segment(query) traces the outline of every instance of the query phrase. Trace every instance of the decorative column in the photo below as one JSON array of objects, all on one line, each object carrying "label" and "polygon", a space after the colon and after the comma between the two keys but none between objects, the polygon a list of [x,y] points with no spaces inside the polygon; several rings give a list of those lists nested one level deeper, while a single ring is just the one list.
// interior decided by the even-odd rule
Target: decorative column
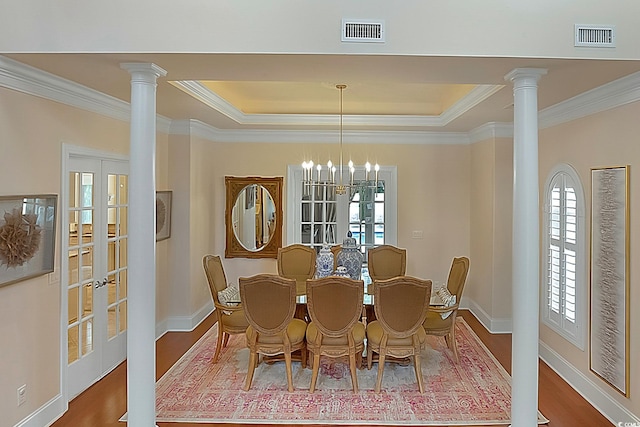
[{"label": "decorative column", "polygon": [[514,84],[514,155],[513,216],[513,240],[512,285],[513,289],[512,312],[513,323],[512,344],[512,401],[511,418],[513,427],[536,427],[538,407],[539,311],[539,237],[538,124],[537,87],[539,78],[547,72],[543,69],[522,68],[515,69],[504,77]]},{"label": "decorative column", "polygon": [[156,146],[156,81],[158,77],[166,75],[166,71],[154,64],[146,63],[124,63],[120,66],[131,74],[130,172],[129,177],[128,300],[127,317],[128,321],[127,342],[127,396],[128,425],[138,427],[155,426],[155,369],[156,365],[155,342],[155,304],[156,300],[155,253],[155,168]]}]

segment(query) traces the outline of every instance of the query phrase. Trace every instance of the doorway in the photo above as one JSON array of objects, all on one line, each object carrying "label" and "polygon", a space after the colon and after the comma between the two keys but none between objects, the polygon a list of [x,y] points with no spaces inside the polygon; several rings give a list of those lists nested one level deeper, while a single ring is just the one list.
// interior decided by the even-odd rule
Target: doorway
[{"label": "doorway", "polygon": [[63,253],[62,284],[63,313],[66,335],[62,340],[66,355],[65,362],[68,401],[76,396],[109,372],[126,358],[128,271],[127,251],[128,229],[128,159],[69,147],[65,152],[62,206],[64,210],[63,221]]}]

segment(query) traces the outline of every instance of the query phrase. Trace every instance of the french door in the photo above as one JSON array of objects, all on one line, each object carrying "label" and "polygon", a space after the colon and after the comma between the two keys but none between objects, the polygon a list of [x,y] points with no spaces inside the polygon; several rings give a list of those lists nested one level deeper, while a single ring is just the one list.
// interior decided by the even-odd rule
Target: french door
[{"label": "french door", "polygon": [[65,197],[66,223],[64,229],[66,236],[63,274],[67,305],[67,389],[69,398],[76,396],[115,367],[126,358],[128,264],[127,259],[128,215],[128,162],[91,157],[75,156],[71,154],[68,159],[66,169]]}]

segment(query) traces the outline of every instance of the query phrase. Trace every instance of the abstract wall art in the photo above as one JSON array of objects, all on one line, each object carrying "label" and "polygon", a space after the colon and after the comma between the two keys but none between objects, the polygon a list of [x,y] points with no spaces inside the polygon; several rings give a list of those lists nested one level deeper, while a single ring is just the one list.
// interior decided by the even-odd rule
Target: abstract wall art
[{"label": "abstract wall art", "polygon": [[29,195],[27,196],[0,196],[0,286],[6,285],[30,278],[54,272],[55,246],[55,236],[57,195]]},{"label": "abstract wall art", "polygon": [[629,390],[629,187],[629,166],[597,168],[591,169],[592,181],[591,231],[591,289],[590,312],[590,369],[603,380],[627,397]]}]

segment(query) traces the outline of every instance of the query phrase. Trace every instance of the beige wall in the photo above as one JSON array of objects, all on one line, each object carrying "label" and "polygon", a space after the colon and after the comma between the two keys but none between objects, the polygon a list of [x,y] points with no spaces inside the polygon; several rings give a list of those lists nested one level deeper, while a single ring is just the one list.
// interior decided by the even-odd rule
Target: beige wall
[{"label": "beige wall", "polygon": [[[0,195],[34,194],[51,193],[61,195],[61,148],[63,142],[109,152],[124,153],[128,152],[129,128],[128,124],[49,101],[0,88]],[[40,407],[59,393],[60,385],[60,283],[55,277],[60,275],[61,255],[59,232],[62,216],[58,214],[55,272],[51,284],[49,275],[39,277],[0,288],[0,389],[0,412],[4,424],[13,425]],[[23,384],[27,385],[27,403],[17,407],[16,389]],[[62,209],[58,199],[58,212]]]},{"label": "beige wall", "polygon": [[492,302],[494,277],[493,264],[494,230],[494,206],[495,194],[494,181],[495,159],[495,140],[489,140],[473,144],[471,148],[471,189],[470,193],[471,207],[470,217],[471,227],[470,239],[471,243],[470,269],[476,282],[476,286],[465,288],[464,295],[472,300],[489,316],[493,316],[493,306]]},{"label": "beige wall", "polygon": [[[567,58],[585,57],[638,59],[638,51],[634,42],[640,38],[636,17],[640,15],[640,3],[634,0],[618,0],[614,9],[608,3],[596,0],[581,0],[578,8],[572,3],[543,0],[528,2],[504,0],[485,0],[481,2],[454,2],[411,0],[392,2],[385,0],[325,0],[321,2],[302,2],[295,0],[274,0],[262,2],[247,0],[190,2],[188,7],[175,7],[175,3],[167,0],[138,0],[134,3],[123,0],[104,2],[75,2],[72,9],[36,0],[13,1],[6,19],[0,19],[0,51],[71,52],[229,52],[346,54],[353,52],[364,54],[495,56]],[[387,43],[340,43],[341,18],[385,19]],[[615,49],[575,49],[573,41],[574,24],[615,24],[619,36]],[[118,29],[117,37],[103,37],[112,33],[114,28]],[[176,28],[176,23],[186,23]]]},{"label": "beige wall", "polygon": [[513,144],[511,139],[493,139],[476,143],[471,146],[471,210],[470,215],[471,229],[470,233],[471,245],[470,281],[476,285],[465,289],[465,296],[478,306],[472,308],[481,310],[486,317],[481,319],[485,322],[494,322],[484,325],[493,330],[504,330],[510,327],[503,322],[510,322],[512,310],[511,292],[512,252],[512,222]]},{"label": "beige wall", "polygon": [[[473,299],[493,318],[510,317],[511,140],[498,139],[470,145],[365,145],[347,145],[344,152],[360,163],[365,160],[398,167],[398,245],[409,249],[408,274],[444,281],[452,256],[469,255],[473,263],[465,294]],[[224,253],[224,175],[286,176],[288,164],[300,164],[303,158],[337,158],[337,144],[257,144],[213,143],[197,136],[158,136],[157,188],[174,190],[172,237],[157,245],[157,322],[161,322],[172,316],[190,316],[210,300],[200,260],[204,253]],[[128,152],[129,124],[0,88],[0,194],[39,193],[60,193],[61,142],[117,153]],[[0,411],[11,426],[54,397],[59,389],[60,284],[44,276],[0,288]],[[540,132],[540,179],[543,184],[550,169],[560,161],[572,164],[581,176],[587,196],[589,192],[589,167],[631,163],[631,213],[638,210],[640,187],[634,180],[633,165],[638,158],[637,142],[639,105],[633,104]],[[635,413],[639,413],[639,381],[632,381],[630,400],[620,396],[588,371],[588,355],[543,326],[540,331],[542,340],[615,399]],[[275,260],[224,259],[230,282],[242,275],[276,271]],[[27,383],[29,396],[27,404],[16,407],[16,388]],[[631,308],[640,306],[637,282],[631,281]],[[638,274],[639,256],[631,247],[631,278]],[[631,337],[631,360],[639,358],[639,341]],[[640,230],[631,223],[631,241],[638,241]],[[413,230],[423,230],[424,239],[411,239]],[[638,324],[638,313],[631,310],[631,325]],[[56,266],[60,266],[60,247],[58,242]]]},{"label": "beige wall", "polygon": [[[540,131],[540,184],[542,188],[551,169],[559,163],[567,163],[573,166],[580,176],[585,195],[585,202],[587,213],[586,223],[588,228],[590,223],[591,182],[590,168],[606,166],[631,165],[630,174],[630,210],[631,214],[630,237],[631,241],[630,258],[630,316],[631,338],[630,349],[631,375],[630,398],[626,399],[589,371],[589,358],[588,347],[583,351],[571,344],[543,324],[540,331],[542,341],[565,359],[612,398],[636,414],[640,414],[640,378],[637,372],[637,362],[640,358],[640,344],[637,328],[640,323],[640,312],[635,308],[640,307],[640,283],[637,279],[640,274],[640,251],[634,250],[636,244],[640,239],[640,228],[635,214],[640,208],[640,177],[635,168],[640,162],[640,151],[638,147],[640,104],[639,102],[548,129]],[[588,292],[589,285],[588,281],[582,284],[582,292]],[[584,307],[585,313],[588,319],[588,307]],[[591,232],[587,229],[587,240]]]},{"label": "beige wall", "polygon": [[[385,165],[397,165],[398,209],[398,246],[408,248],[407,273],[440,281],[446,280],[451,261],[454,256],[469,256],[470,211],[469,194],[470,147],[466,145],[403,145],[399,144],[379,145],[356,144],[345,148],[345,158],[350,156],[361,165],[367,160]],[[207,213],[214,218],[214,252],[224,255],[224,208],[225,204],[224,175],[247,176],[284,176],[286,183],[287,165],[299,165],[305,157],[325,161],[330,157],[338,159],[338,144],[237,144],[215,143],[211,167],[216,170],[211,182],[214,201],[214,213]],[[251,260],[237,258],[223,260],[229,281],[236,281],[238,276],[277,271],[275,260]],[[423,230],[423,239],[412,239],[413,230]],[[286,199],[282,208],[286,210]]]}]

